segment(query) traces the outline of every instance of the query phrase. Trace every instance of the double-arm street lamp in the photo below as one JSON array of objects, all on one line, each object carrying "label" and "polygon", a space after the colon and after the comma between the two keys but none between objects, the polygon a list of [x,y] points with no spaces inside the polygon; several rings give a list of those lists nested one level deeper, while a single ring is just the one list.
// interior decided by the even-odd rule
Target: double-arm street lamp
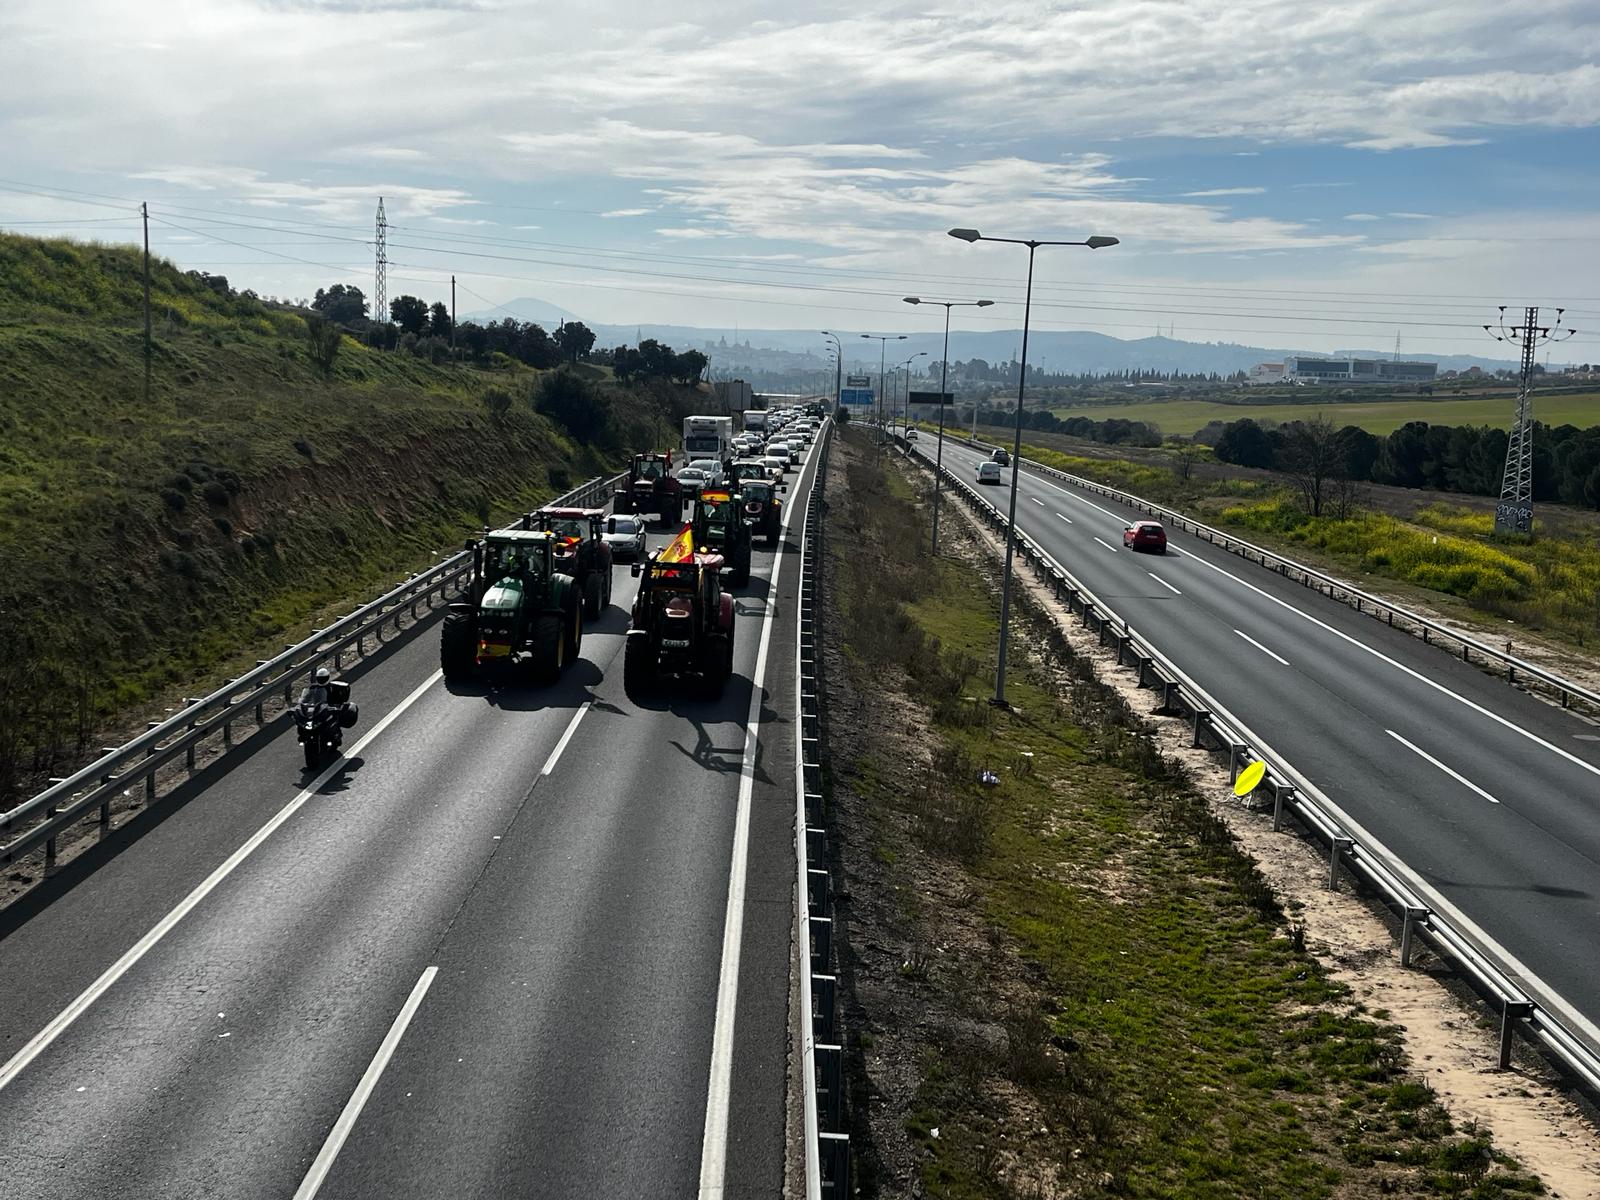
[{"label": "double-arm street lamp", "polygon": [[948,375],[948,350],[950,319],[950,310],[957,306],[988,307],[995,303],[987,299],[971,301],[936,300],[912,296],[904,298],[904,302],[914,305],[927,304],[942,305],[946,310],[944,333],[944,345],[942,354],[939,413],[939,426],[936,455],[935,490],[933,504],[931,551],[935,557],[938,552],[938,525],[942,460],[942,446],[945,412],[945,399]]},{"label": "double-arm street lamp", "polygon": [[835,379],[835,415],[841,401],[843,352],[842,343],[837,335],[827,331],[820,331],[822,335],[830,339],[833,347],[838,352],[838,360],[836,364]]},{"label": "double-arm street lamp", "polygon": [[878,418],[880,429],[880,438],[883,415],[883,395],[886,372],[886,341],[891,340],[906,340],[907,335],[879,335],[861,334],[863,339],[880,341],[880,380],[879,393],[877,398]]},{"label": "double-arm street lamp", "polygon": [[982,236],[977,229],[957,228],[948,231],[950,236],[968,242],[988,241],[1024,245],[1029,249],[1027,282],[1012,461],[1011,492],[1006,533],[1005,562],[1002,589],[998,656],[994,704],[1005,705],[1004,688],[1008,634],[1009,598],[1011,586],[1015,537],[1015,522],[1022,425],[1023,399],[1025,383],[1034,253],[1041,246],[1084,246],[1093,250],[1119,244],[1119,238],[1104,236],[1094,236],[1082,241],[1044,240]]},{"label": "double-arm street lamp", "polygon": [[[904,398],[904,421],[909,426],[909,367],[916,359],[928,356],[928,352],[919,352],[910,357],[895,368],[898,373],[902,368],[906,370],[905,386],[903,390]],[[890,415],[891,427],[895,422],[898,408],[892,405]]]}]

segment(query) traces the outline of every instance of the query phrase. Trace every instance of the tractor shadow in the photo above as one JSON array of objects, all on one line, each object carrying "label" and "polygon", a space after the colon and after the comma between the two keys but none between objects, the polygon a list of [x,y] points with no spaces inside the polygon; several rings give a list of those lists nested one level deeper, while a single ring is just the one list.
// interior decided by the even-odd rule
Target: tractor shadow
[{"label": "tractor shadow", "polygon": [[542,685],[526,677],[508,673],[501,677],[480,677],[465,681],[445,682],[446,689],[452,696],[481,699],[490,706],[509,712],[534,712],[555,709],[574,710],[594,697],[594,690],[604,677],[600,667],[581,656],[573,665],[563,672],[554,684]]}]

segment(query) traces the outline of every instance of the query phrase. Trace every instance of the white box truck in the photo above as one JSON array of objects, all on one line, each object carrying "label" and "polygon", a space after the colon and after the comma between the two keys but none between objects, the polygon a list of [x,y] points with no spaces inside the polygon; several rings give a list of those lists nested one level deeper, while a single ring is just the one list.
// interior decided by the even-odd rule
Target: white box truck
[{"label": "white box truck", "polygon": [[768,411],[764,409],[746,409],[743,414],[743,429],[748,432],[757,432],[764,433],[769,429],[768,418]]},{"label": "white box truck", "polygon": [[722,462],[725,466],[733,461],[733,419],[728,416],[686,416],[683,428],[683,448],[688,461],[709,458]]}]

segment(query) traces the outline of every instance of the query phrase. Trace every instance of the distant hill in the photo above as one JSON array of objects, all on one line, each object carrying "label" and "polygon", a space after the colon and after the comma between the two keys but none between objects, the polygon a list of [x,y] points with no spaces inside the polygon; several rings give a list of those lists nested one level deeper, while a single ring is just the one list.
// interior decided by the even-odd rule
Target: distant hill
[{"label": "distant hill", "polygon": [[550,330],[565,321],[581,320],[577,315],[559,306],[538,298],[522,297],[508,302],[495,308],[460,314],[459,320],[486,323],[512,317],[522,321],[536,323]]}]

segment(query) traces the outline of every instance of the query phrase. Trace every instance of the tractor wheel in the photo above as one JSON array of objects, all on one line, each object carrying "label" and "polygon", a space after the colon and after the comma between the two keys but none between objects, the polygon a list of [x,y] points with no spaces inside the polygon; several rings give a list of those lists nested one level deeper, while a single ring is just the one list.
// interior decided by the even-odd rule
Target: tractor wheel
[{"label": "tractor wheel", "polygon": [[602,605],[602,611],[608,609],[612,603],[613,575],[610,564],[607,564],[603,572],[604,590]]},{"label": "tractor wheel", "polygon": [[623,489],[617,489],[613,496],[613,513],[618,514],[630,514],[632,511],[631,496],[629,492]]},{"label": "tractor wheel", "polygon": [[708,635],[704,643],[703,678],[705,691],[708,697],[713,699],[720,698],[731,671],[733,650],[731,636],[718,633]]},{"label": "tractor wheel", "polygon": [[623,673],[624,691],[629,698],[637,701],[649,693],[655,682],[655,657],[650,638],[646,636],[628,636],[625,642]]},{"label": "tractor wheel", "polygon": [[606,603],[603,582],[598,571],[591,571],[585,579],[583,591],[583,602],[584,616],[591,621],[598,620],[603,613]]},{"label": "tractor wheel", "polygon": [[730,582],[736,587],[748,586],[751,570],[751,540],[747,532],[740,540],[731,558],[733,563]]},{"label": "tractor wheel", "polygon": [[564,575],[557,575],[552,580],[550,601],[552,614],[558,616],[566,633],[566,658],[568,662],[575,661],[580,655],[583,626],[583,603],[576,580]]},{"label": "tractor wheel", "polygon": [[554,684],[569,661],[567,632],[563,616],[553,613],[542,613],[535,620],[531,640],[532,644],[531,665],[536,681],[543,684]]},{"label": "tractor wheel", "polygon": [[471,677],[476,664],[475,625],[472,612],[452,609],[446,613],[442,628],[440,648],[440,666],[447,681],[460,681]]},{"label": "tractor wheel", "polygon": [[321,766],[321,749],[320,736],[309,739],[303,743],[305,766],[307,770],[315,772]]}]

